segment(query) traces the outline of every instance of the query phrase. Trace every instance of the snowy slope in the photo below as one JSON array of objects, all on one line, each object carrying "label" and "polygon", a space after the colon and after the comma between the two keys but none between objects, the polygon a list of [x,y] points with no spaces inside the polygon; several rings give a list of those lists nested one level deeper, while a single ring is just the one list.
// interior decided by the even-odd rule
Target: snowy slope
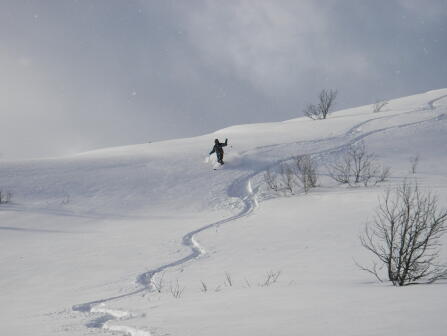
[{"label": "snowy slope", "polygon": [[[332,153],[361,140],[392,170],[391,185],[408,176],[409,156],[421,155],[417,178],[438,193],[442,204],[447,205],[447,88],[391,101],[381,113],[372,113],[371,105],[337,112],[322,122],[301,118],[281,122],[233,126],[204,136],[94,151],[64,158],[0,163],[0,189],[13,192],[13,203],[0,207],[0,294],[3,299],[1,335],[68,335],[101,334],[105,331],[116,330],[138,335],[292,335],[397,335],[445,335],[447,325],[441,316],[446,307],[447,283],[399,289],[374,282],[369,275],[356,270],[353,259],[369,261],[369,257],[359,245],[357,237],[366,220],[371,217],[384,186],[371,188],[344,188],[327,182],[308,195],[272,198],[264,186],[262,175],[265,170],[297,154],[314,153],[323,166]],[[213,171],[206,159],[215,137],[229,138],[224,169]],[[268,271],[281,271],[278,282],[271,286],[259,286]],[[162,273],[165,285],[161,293],[154,291],[149,281],[159,278]],[[169,287],[178,283],[184,290],[180,299],[172,298]],[[206,294],[201,290],[202,282],[208,287]],[[231,287],[224,273],[232,279]]]}]

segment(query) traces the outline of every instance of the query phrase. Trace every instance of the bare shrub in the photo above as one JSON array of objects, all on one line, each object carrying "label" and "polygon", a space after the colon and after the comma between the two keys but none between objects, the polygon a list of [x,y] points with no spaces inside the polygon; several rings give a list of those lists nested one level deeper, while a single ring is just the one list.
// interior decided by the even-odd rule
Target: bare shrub
[{"label": "bare shrub", "polygon": [[372,153],[368,152],[363,141],[356,144],[353,144],[349,146],[344,154],[336,160],[333,164],[329,165],[329,176],[336,181],[340,183],[345,183],[351,185],[362,183],[366,186],[372,182],[375,184],[385,181],[390,174],[390,167],[382,167],[376,160],[376,156]]},{"label": "bare shrub", "polygon": [[292,169],[289,165],[285,163],[281,163],[279,168],[280,172],[280,176],[282,183],[284,189],[290,191],[293,195],[294,181],[294,174]]},{"label": "bare shrub", "polygon": [[173,284],[172,282],[170,286],[170,291],[172,296],[177,299],[181,298],[181,297],[183,294],[185,288],[180,286],[179,282],[177,279],[176,282]]},{"label": "bare shrub", "polygon": [[295,175],[302,185],[305,192],[306,193],[312,188],[316,187],[318,178],[317,168],[317,164],[315,160],[309,155],[299,155],[294,158],[295,163],[294,168]]},{"label": "bare shrub", "polygon": [[371,164],[364,169],[360,177],[360,181],[363,183],[365,187],[379,174],[379,168],[377,165]]},{"label": "bare shrub", "polygon": [[336,90],[332,90],[323,89],[319,95],[319,99],[318,104],[309,104],[304,110],[304,115],[312,119],[317,120],[326,119],[329,113],[331,108],[335,105],[335,101],[337,94]]},{"label": "bare shrub", "polygon": [[208,291],[208,287],[206,283],[203,281],[201,281],[201,291],[202,293],[206,293]]},{"label": "bare shrub", "polygon": [[279,184],[277,180],[277,176],[272,173],[270,169],[266,169],[268,170],[264,173],[264,180],[270,189],[275,190],[273,191],[278,192],[279,188]]},{"label": "bare shrub", "polygon": [[225,275],[225,282],[224,282],[226,286],[232,287],[233,285],[233,283],[232,278],[230,273],[226,272]]},{"label": "bare shrub", "polygon": [[270,189],[276,192],[282,191],[283,192],[289,192],[293,195],[297,188],[301,188],[307,193],[312,188],[317,187],[318,175],[318,166],[316,161],[309,155],[300,155],[293,158],[293,162],[289,163],[283,162],[279,164],[278,173],[273,173],[269,168],[264,174],[264,181]]},{"label": "bare shrub", "polygon": [[371,163],[371,164],[366,167],[362,173],[360,178],[365,187],[372,182],[373,182],[375,186],[376,184],[384,182],[390,175],[390,171],[392,170],[388,167],[384,167],[374,162]]},{"label": "bare shrub", "polygon": [[12,193],[8,191],[6,192],[0,190],[0,204],[7,204],[11,202],[12,198]]},{"label": "bare shrub", "polygon": [[332,164],[328,167],[329,172],[329,176],[337,182],[341,183],[342,184],[349,184],[351,179],[351,169],[352,161],[349,155],[345,154],[343,157],[339,158]]},{"label": "bare shrub", "polygon": [[265,280],[259,285],[262,287],[266,287],[271,285],[277,282],[278,279],[281,274],[281,271],[270,271],[266,273],[266,275]]},{"label": "bare shrub", "polygon": [[376,113],[381,111],[389,102],[386,100],[380,100],[382,101],[377,101],[373,106],[373,112]]},{"label": "bare shrub", "polygon": [[372,161],[375,159],[375,155],[367,152],[366,147],[363,141],[356,144],[349,146],[347,154],[352,162],[351,169],[352,175],[353,173],[354,183],[360,183],[364,177],[364,175],[370,173],[374,173],[374,167],[372,167],[373,163]]},{"label": "bare shrub", "polygon": [[161,293],[162,292],[165,285],[164,276],[165,276],[165,272],[164,272],[156,274],[153,278],[152,276],[151,283],[152,287],[159,293]]},{"label": "bare shrub", "polygon": [[410,165],[411,163],[410,169],[410,173],[414,175],[415,173],[416,175],[417,168],[419,163],[419,159],[420,159],[419,155],[417,155],[410,158]]},{"label": "bare shrub", "polygon": [[416,184],[410,184],[406,182],[392,191],[388,190],[380,202],[373,222],[366,226],[364,232],[360,237],[361,244],[377,258],[379,262],[375,262],[369,267],[360,266],[361,269],[373,274],[381,281],[379,270],[386,266],[388,280],[396,286],[403,286],[421,282],[430,283],[443,278],[447,278],[447,266],[438,264],[437,260],[439,256],[440,238],[446,231],[447,209],[439,209],[437,198],[429,192],[422,192]]},{"label": "bare shrub", "polygon": [[66,205],[70,203],[70,195],[67,193],[65,193],[61,202],[62,205]]},{"label": "bare shrub", "polygon": [[391,168],[389,167],[384,167],[382,166],[376,179],[375,184],[384,182],[385,181],[388,179],[391,173]]}]

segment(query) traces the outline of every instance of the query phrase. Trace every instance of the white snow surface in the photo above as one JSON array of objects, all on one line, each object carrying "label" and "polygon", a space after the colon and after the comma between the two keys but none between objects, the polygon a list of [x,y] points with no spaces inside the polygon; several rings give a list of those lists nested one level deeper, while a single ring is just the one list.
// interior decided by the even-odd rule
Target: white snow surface
[{"label": "white snow surface", "polygon": [[[321,121],[299,118],[282,122],[233,126],[204,136],[99,150],[68,157],[26,161],[0,162],[0,191],[13,193],[12,203],[0,205],[0,335],[192,335],[196,336],[251,335],[447,335],[447,282],[398,288],[378,281],[356,267],[354,260],[368,264],[373,258],[360,245],[358,236],[378,205],[378,198],[386,188],[400,183],[406,178],[416,178],[421,186],[438,194],[441,207],[447,207],[447,88],[393,100],[380,113],[373,113],[370,105],[336,112]],[[269,192],[263,181],[263,172],[299,154],[313,154],[320,164],[322,173],[331,155],[361,140],[392,172],[389,182],[372,187],[348,187],[337,185],[323,176],[319,187],[307,194],[285,195]],[[222,169],[214,170],[207,156],[216,138],[229,140]],[[409,173],[409,157],[421,157],[415,177]],[[269,286],[262,286],[268,272],[280,272],[277,282]],[[445,238],[440,258],[447,262],[447,242]],[[177,289],[184,290],[178,299],[171,294]]]}]

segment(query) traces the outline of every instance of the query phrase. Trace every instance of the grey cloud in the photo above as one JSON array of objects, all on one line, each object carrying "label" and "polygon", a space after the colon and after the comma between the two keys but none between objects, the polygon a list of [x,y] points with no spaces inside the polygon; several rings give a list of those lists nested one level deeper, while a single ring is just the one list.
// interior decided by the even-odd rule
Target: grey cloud
[{"label": "grey cloud", "polygon": [[37,1],[5,0],[0,3],[0,132],[0,152],[7,158],[58,155],[105,146],[128,144],[201,134],[233,124],[279,120],[300,116],[302,107],[324,87],[340,89],[338,108],[370,103],[379,98],[389,98],[447,86],[446,51],[447,6],[444,0],[340,1],[252,1],[242,0],[214,1],[196,0],[188,1],[100,0],[96,1],[42,0]]}]

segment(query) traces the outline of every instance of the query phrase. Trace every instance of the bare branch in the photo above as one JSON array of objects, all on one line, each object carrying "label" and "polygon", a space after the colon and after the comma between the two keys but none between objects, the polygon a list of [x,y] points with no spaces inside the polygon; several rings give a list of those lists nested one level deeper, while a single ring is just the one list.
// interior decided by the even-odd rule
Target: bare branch
[{"label": "bare branch", "polygon": [[[368,224],[360,238],[361,245],[372,253],[388,270],[388,278],[395,286],[403,286],[420,282],[430,283],[447,277],[447,265],[441,265],[436,262],[439,256],[440,239],[446,230],[447,210],[439,209],[437,198],[429,192],[424,193],[415,185],[406,182],[392,191],[388,191],[381,200],[373,223]],[[375,263],[373,267],[358,266],[363,270],[367,271],[379,278]]]},{"label": "bare branch", "polygon": [[304,115],[312,119],[317,120],[326,119],[331,109],[335,105],[335,101],[337,94],[336,90],[332,90],[323,89],[319,95],[319,99],[318,104],[314,105],[315,104],[309,104],[304,110]]},{"label": "bare branch", "polygon": [[380,100],[382,101],[377,101],[373,106],[373,112],[375,113],[380,112],[383,108],[384,107],[389,103],[387,100]]}]

